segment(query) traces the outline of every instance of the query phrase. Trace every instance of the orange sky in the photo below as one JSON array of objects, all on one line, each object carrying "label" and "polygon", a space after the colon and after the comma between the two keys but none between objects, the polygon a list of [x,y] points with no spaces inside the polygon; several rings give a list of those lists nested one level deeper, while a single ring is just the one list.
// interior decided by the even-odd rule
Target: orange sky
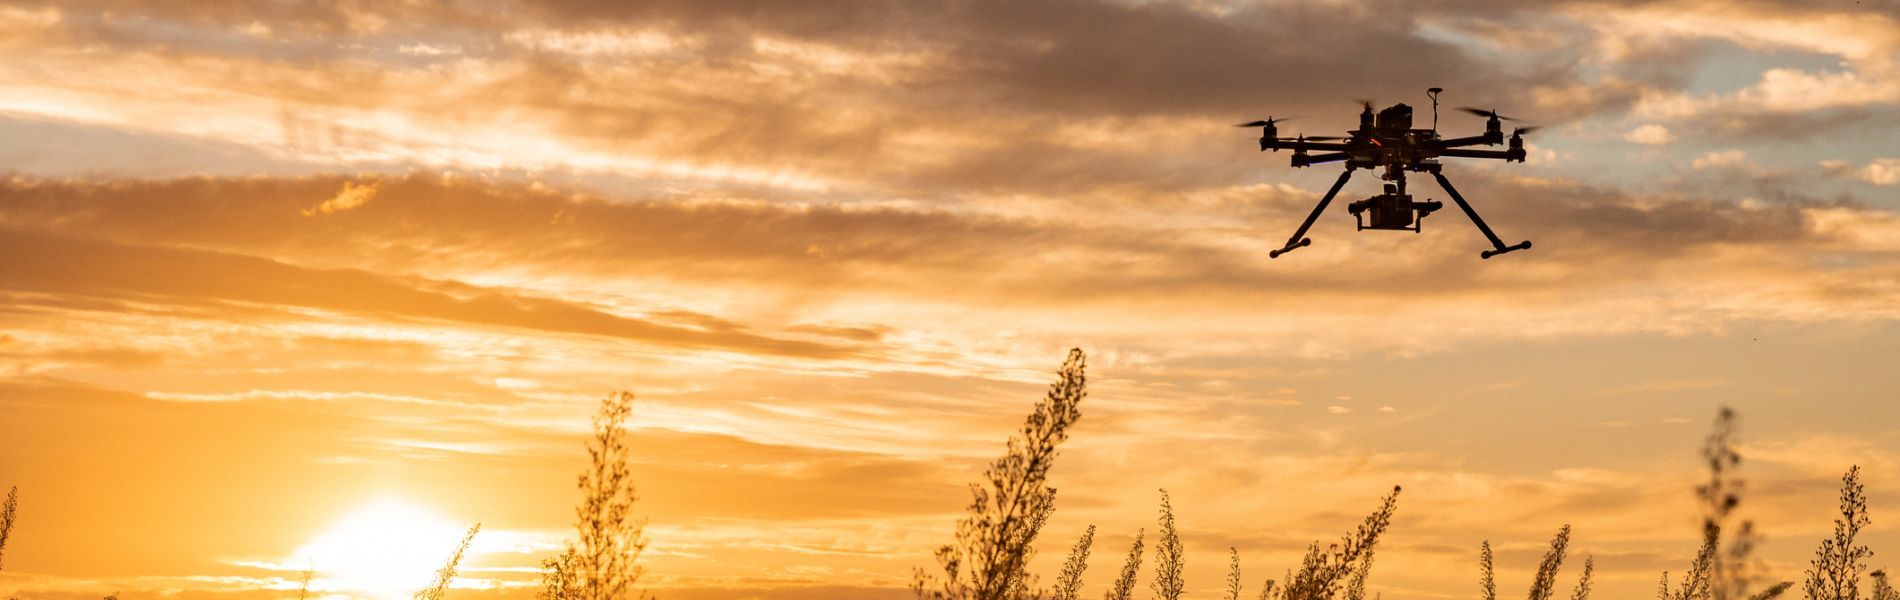
[{"label": "orange sky", "polygon": [[[1900,346],[1900,7],[1893,2],[1608,2],[1093,0],[385,2],[83,0],[0,4],[0,484],[20,487],[21,517],[0,566],[0,597],[280,598],[307,565],[326,594],[364,598],[363,573],[421,556],[418,588],[472,522],[482,523],[456,596],[528,597],[536,565],[566,536],[588,415],[612,389],[638,392],[633,439],[651,544],[646,585],[670,598],[894,598],[952,532],[968,491],[1072,345],[1090,351],[1091,398],[1052,478],[1062,494],[1034,569],[1049,575],[1086,525],[1100,526],[1085,594],[1100,593],[1136,528],[1152,528],[1159,487],[1169,489],[1184,534],[1190,595],[1215,598],[1237,547],[1250,589],[1296,565],[1306,543],[1345,534],[1393,484],[1406,486],[1370,586],[1390,598],[1463,598],[1476,588],[1478,543],[1498,547],[1501,587],[1522,590],[1549,535],[1570,523],[1574,556],[1594,555],[1601,598],[1650,594],[1660,571],[1682,571],[1695,551],[1696,448],[1721,404],[1742,412],[1748,516],[1764,531],[1770,574],[1794,580],[1827,527],[1838,474],[1860,464],[1873,502],[1875,568],[1899,552],[1900,452],[1893,368]],[[1356,123],[1354,97],[1422,105],[1435,84],[1449,106],[1486,106],[1540,125],[1526,164],[1448,162],[1446,172],[1507,241],[1534,239],[1535,250],[1479,261],[1484,240],[1452,210],[1415,235],[1354,231],[1342,210],[1319,221],[1311,248],[1268,261],[1337,171],[1292,168],[1231,123],[1298,113],[1282,131],[1335,135]],[[1482,120],[1446,109],[1446,132],[1478,132]],[[1341,197],[1373,193],[1362,175]]]}]

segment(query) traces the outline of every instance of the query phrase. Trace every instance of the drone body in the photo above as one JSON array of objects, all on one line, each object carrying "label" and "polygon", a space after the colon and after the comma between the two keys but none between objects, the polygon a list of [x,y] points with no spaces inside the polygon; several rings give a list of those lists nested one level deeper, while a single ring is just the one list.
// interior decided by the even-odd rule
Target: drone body
[{"label": "drone body", "polygon": [[[1464,108],[1468,112],[1487,117],[1486,132],[1476,136],[1442,139],[1437,130],[1437,87],[1427,91],[1433,102],[1433,127],[1428,129],[1412,128],[1412,108],[1400,103],[1374,113],[1371,101],[1364,101],[1359,127],[1344,138],[1316,136],[1278,137],[1275,118],[1239,125],[1262,128],[1260,151],[1292,149],[1291,165],[1296,167],[1343,162],[1346,169],[1284,247],[1269,253],[1270,259],[1312,242],[1304,235],[1357,169],[1383,169],[1384,193],[1351,203],[1348,210],[1357,220],[1357,229],[1420,231],[1421,220],[1444,205],[1436,201],[1414,201],[1406,191],[1406,172],[1429,172],[1493,245],[1493,249],[1481,253],[1482,259],[1531,247],[1529,240],[1507,247],[1442,174],[1441,157],[1492,159],[1523,162],[1526,156],[1521,135],[1535,128],[1517,128],[1508,138],[1502,133],[1501,120],[1511,120],[1487,109]],[[1507,150],[1474,149],[1470,146],[1491,146],[1508,143]]]}]

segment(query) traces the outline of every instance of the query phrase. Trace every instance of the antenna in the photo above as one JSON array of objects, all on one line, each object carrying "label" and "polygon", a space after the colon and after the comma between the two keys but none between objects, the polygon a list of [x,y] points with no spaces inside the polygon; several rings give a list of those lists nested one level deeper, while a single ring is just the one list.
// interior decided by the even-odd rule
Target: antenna
[{"label": "antenna", "polygon": [[1444,90],[1439,87],[1432,87],[1427,90],[1427,94],[1431,99],[1433,107],[1433,131],[1435,134],[1438,123],[1438,95]]}]

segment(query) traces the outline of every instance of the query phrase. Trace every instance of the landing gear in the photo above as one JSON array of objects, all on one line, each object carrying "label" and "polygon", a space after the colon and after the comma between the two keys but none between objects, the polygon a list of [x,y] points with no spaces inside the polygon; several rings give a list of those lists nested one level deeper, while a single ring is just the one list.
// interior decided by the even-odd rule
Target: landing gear
[{"label": "landing gear", "polygon": [[1306,233],[1344,185],[1351,177],[1354,167],[1348,165],[1333,185],[1301,225],[1291,237],[1283,248],[1269,252],[1270,260],[1300,247],[1311,245],[1311,240],[1304,237]]},{"label": "landing gear", "polygon": [[1526,240],[1514,245],[1506,246],[1448,180],[1438,169],[1434,168],[1431,172],[1441,186],[1493,245],[1494,249],[1481,252],[1481,259],[1487,259],[1499,255],[1519,250],[1529,249],[1532,245],[1531,241]]},{"label": "landing gear", "polygon": [[[1358,230],[1375,229],[1419,232],[1422,218],[1443,207],[1443,203],[1435,201],[1413,201],[1405,191],[1406,176],[1403,170],[1392,168],[1382,177],[1395,183],[1386,185],[1385,193],[1352,203],[1348,210],[1355,218]],[[1488,259],[1494,256],[1530,248],[1532,244],[1527,240],[1507,247],[1442,173],[1438,165],[1431,164],[1422,170],[1429,171],[1454,201],[1493,245],[1494,249],[1481,252],[1481,258]],[[1311,245],[1311,241],[1305,234],[1350,178],[1355,168],[1349,164],[1322,199],[1283,247],[1269,252],[1269,257],[1274,258],[1298,248]]]}]

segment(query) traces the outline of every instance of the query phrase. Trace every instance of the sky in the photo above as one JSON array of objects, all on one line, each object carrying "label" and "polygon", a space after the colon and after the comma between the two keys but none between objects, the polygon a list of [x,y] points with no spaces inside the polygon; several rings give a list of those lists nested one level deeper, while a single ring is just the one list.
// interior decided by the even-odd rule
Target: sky
[{"label": "sky", "polygon": [[[993,0],[370,2],[72,0],[0,3],[0,487],[19,487],[20,517],[0,564],[0,595],[33,598],[284,598],[310,568],[315,591],[333,597],[400,597],[424,585],[470,524],[481,523],[455,597],[529,598],[539,564],[567,535],[590,413],[615,389],[638,394],[630,431],[650,546],[642,585],[670,599],[896,598],[953,529],[986,462],[996,458],[1071,346],[1089,353],[1090,398],[1051,478],[1061,495],[1031,569],[1048,579],[1084,527],[1099,527],[1084,594],[1101,593],[1138,529],[1154,534],[1160,489],[1170,492],[1183,537],[1190,597],[1217,597],[1234,549],[1250,593],[1297,565],[1306,544],[1347,534],[1394,484],[1404,488],[1369,587],[1387,598],[1458,598],[1476,591],[1478,545],[1491,542],[1506,595],[1528,587],[1543,545],[1566,523],[1574,529],[1564,589],[1593,556],[1598,597],[1636,597],[1687,566],[1697,547],[1698,448],[1720,406],[1740,412],[1744,515],[1763,532],[1763,577],[1796,580],[1829,524],[1840,474],[1858,464],[1872,501],[1872,567],[1900,565],[1900,378],[1900,5],[1890,0],[1472,1]],[[1478,133],[1483,121],[1451,107],[1481,106],[1536,125],[1525,164],[1447,160],[1446,173],[1508,243],[1529,238],[1534,249],[1480,261],[1486,242],[1455,210],[1434,215],[1421,233],[1360,232],[1336,203],[1299,252],[1268,260],[1337,174],[1335,167],[1294,168],[1233,123],[1297,114],[1281,131],[1334,136],[1356,125],[1359,98],[1424,107],[1437,85],[1445,133]],[[1362,173],[1341,199],[1377,191]]]}]

